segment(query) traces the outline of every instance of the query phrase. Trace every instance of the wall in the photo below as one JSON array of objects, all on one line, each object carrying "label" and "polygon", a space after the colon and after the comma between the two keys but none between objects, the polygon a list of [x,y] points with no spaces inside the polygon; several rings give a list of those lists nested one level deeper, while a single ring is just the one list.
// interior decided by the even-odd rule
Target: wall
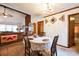
[{"label": "wall", "polygon": [[[45,26],[44,30],[46,33],[46,35],[52,39],[54,38],[55,35],[59,34],[59,37],[58,44],[65,46],[67,46],[68,42],[67,44],[67,37],[68,39],[67,33],[68,35],[67,30],[68,32],[67,28],[68,30],[67,26],[68,22],[67,24],[68,20],[66,19],[67,17],[67,15],[65,15],[65,21],[63,22],[59,20],[59,16],[60,17],[64,14],[62,13],[60,14],[58,14],[48,17],[49,19],[48,18],[49,22],[50,23],[45,24]],[[57,20],[53,25],[50,21],[52,17],[55,17]],[[54,40],[50,40],[52,41]],[[46,17],[46,19],[47,19],[47,18]]]},{"label": "wall", "polygon": [[[0,24],[5,24],[18,25],[24,25],[25,23],[25,15],[21,13],[8,9],[6,9],[6,13],[10,14],[14,17],[8,17],[6,18],[2,16],[0,16]],[[0,6],[0,13],[3,13],[4,12],[4,8]]]},{"label": "wall", "polygon": [[[49,19],[48,20],[50,21],[46,24],[44,24],[44,31],[46,32],[46,36],[47,36],[53,39],[53,37],[57,34],[59,34],[59,37],[58,44],[68,47],[68,15],[72,14],[79,13],[79,8],[77,8],[75,9],[61,13],[47,17],[48,18],[41,18],[41,20]],[[50,20],[53,16],[54,17],[58,20],[53,24],[52,23],[51,25]],[[63,15],[65,15],[65,21],[63,22],[58,19]],[[38,20],[34,20],[38,22],[40,19]]]}]

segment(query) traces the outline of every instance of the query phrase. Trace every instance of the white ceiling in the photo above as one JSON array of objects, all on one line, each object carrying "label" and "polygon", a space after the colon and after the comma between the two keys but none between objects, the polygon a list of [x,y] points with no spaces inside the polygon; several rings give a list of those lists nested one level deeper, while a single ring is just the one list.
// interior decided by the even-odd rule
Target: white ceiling
[{"label": "white ceiling", "polygon": [[[23,12],[31,15],[39,15],[46,16],[48,13],[45,14],[44,12],[46,5],[45,7],[45,3],[37,3],[39,4],[35,3],[2,3],[2,4],[12,8]],[[51,3],[52,5],[53,12],[49,12],[51,13],[49,14],[54,13],[68,9],[72,8],[73,7],[79,6],[79,3],[54,3],[56,4]]]}]

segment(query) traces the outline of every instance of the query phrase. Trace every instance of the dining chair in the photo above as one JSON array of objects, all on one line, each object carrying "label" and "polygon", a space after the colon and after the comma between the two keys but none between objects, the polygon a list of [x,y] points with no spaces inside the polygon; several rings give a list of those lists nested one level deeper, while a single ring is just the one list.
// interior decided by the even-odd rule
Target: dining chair
[{"label": "dining chair", "polygon": [[51,48],[51,56],[55,54],[55,52],[57,57],[57,45],[56,47],[57,43],[58,40],[59,36],[59,35],[57,35],[56,37],[55,35]]},{"label": "dining chair", "polygon": [[51,55],[52,56],[56,54],[57,57],[57,47],[56,47],[59,36],[59,35],[56,36],[54,36],[54,40],[53,41],[50,49],[44,49],[43,54],[44,55]]},{"label": "dining chair", "polygon": [[25,47],[25,56],[28,55],[30,55],[30,46],[31,48],[29,40],[26,35],[24,35],[23,40]]}]

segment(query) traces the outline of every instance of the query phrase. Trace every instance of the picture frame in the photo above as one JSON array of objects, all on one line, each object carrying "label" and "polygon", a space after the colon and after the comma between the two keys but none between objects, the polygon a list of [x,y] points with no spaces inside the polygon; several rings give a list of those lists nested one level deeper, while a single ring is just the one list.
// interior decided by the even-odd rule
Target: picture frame
[{"label": "picture frame", "polygon": [[53,25],[55,23],[57,19],[54,17],[52,17],[50,21]]},{"label": "picture frame", "polygon": [[59,19],[59,20],[64,21],[65,21],[65,16],[63,14]]}]

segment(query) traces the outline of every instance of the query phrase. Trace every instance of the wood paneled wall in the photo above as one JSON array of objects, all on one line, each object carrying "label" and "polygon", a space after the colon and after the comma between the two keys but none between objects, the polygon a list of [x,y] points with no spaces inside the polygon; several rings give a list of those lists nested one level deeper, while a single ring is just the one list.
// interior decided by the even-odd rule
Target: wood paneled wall
[{"label": "wood paneled wall", "polygon": [[31,15],[26,15],[25,20],[25,25],[27,25],[28,27],[28,25],[31,21]]},{"label": "wood paneled wall", "polygon": [[[29,26],[29,24],[31,21],[31,15],[26,15],[25,20],[25,25],[28,26]],[[26,28],[25,30],[26,34],[29,28]]]}]

